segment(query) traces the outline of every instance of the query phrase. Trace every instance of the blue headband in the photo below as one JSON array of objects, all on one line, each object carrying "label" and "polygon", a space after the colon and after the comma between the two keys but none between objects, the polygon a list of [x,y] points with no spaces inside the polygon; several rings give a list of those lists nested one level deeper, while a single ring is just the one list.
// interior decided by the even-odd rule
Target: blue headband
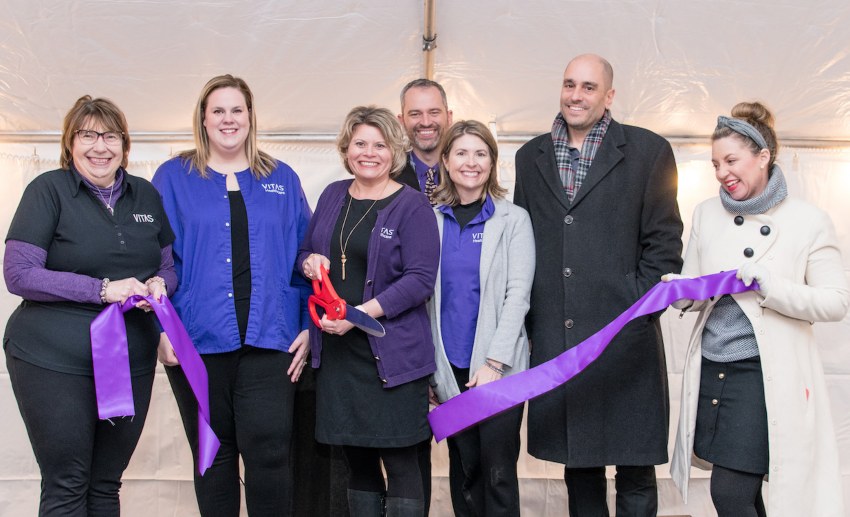
[{"label": "blue headband", "polygon": [[754,141],[758,145],[760,149],[766,149],[768,146],[763,136],[755,127],[743,120],[724,116],[718,116],[716,129],[722,128],[726,127],[737,133],[747,137]]}]

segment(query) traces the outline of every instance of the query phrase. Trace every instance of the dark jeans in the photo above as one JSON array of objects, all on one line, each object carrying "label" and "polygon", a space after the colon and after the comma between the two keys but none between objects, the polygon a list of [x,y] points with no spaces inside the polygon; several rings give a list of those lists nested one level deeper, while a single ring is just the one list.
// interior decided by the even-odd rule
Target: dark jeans
[{"label": "dark jeans", "polygon": [[[520,516],[520,503],[517,473],[517,463],[520,451],[520,430],[524,406],[506,411],[452,437],[447,440],[450,461],[449,478],[453,510],[457,517]],[[453,367],[456,380],[462,392],[468,390],[465,385],[469,378],[469,370]]]},{"label": "dark jeans", "polygon": [[[284,352],[244,346],[238,350],[226,353],[201,355],[208,373],[211,426],[221,442],[221,446],[212,465],[202,477],[194,468],[195,490],[201,515],[213,517],[239,516],[240,499],[239,456],[243,460],[246,505],[250,516],[289,516],[292,512],[293,491],[292,454],[293,415],[295,386],[285,374],[293,356]],[[197,465],[198,421],[197,404],[181,367],[167,367],[166,371],[178,404],[186,433]]]},{"label": "dark jeans", "polygon": [[111,422],[98,419],[94,382],[91,376],[68,374],[45,369],[14,358],[6,352],[7,366],[13,389],[42,477],[39,516],[113,517],[120,514],[119,495],[121,477],[129,462],[143,429],[149,405],[154,372],[131,378],[135,410],[134,418],[114,418]]},{"label": "dark jeans", "polygon": [[[658,509],[656,476],[654,466],[618,466],[615,479],[616,497],[616,517],[656,517]],[[565,468],[565,478],[568,494],[569,516],[574,517],[609,517],[607,502],[607,480],[605,474],[605,467],[591,467],[589,468]]]}]

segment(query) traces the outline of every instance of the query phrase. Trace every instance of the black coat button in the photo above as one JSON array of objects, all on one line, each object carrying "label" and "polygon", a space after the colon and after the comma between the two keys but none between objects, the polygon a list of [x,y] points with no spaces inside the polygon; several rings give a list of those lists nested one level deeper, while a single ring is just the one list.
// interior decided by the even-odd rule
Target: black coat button
[{"label": "black coat button", "polygon": [[572,224],[574,219],[572,215],[568,215],[564,217],[564,222],[569,225],[570,224]]},{"label": "black coat button", "polygon": [[366,285],[369,286],[371,286],[373,283],[374,282],[370,279],[366,281]]},{"label": "black coat button", "polygon": [[568,319],[564,321],[565,328],[570,329],[574,326],[574,323],[572,319]]},{"label": "black coat button", "polygon": [[744,221],[744,217],[739,215],[734,218],[734,223],[739,226],[743,225]]},{"label": "black coat button", "polygon": [[564,268],[563,271],[563,275],[566,277],[570,277],[572,274],[571,268]]},{"label": "black coat button", "polygon": [[754,253],[754,251],[753,249],[748,247],[743,251],[744,256],[748,258],[749,258],[753,257]]},{"label": "black coat button", "polygon": [[769,235],[771,231],[770,227],[765,225],[760,228],[760,233],[765,236]]}]

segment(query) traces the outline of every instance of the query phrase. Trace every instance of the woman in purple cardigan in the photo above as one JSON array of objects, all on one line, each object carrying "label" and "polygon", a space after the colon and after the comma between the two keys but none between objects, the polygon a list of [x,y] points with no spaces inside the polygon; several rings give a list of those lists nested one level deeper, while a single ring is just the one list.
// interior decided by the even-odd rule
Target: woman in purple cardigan
[{"label": "woman in purple cardigan", "polygon": [[[358,306],[383,324],[387,334],[383,337],[369,336],[346,321],[321,319],[321,328],[310,328],[312,363],[316,371],[317,412],[316,437],[319,442],[342,446],[350,471],[348,497],[351,516],[380,516],[385,499],[387,516],[420,516],[424,508],[423,489],[417,459],[417,444],[431,437],[428,422],[428,376],[435,371],[434,349],[425,304],[434,289],[439,258],[439,241],[436,220],[426,196],[392,179],[405,167],[407,140],[395,116],[386,108],[356,107],[348,115],[338,138],[338,148],[345,167],[355,178],[332,183],[321,195],[297,259],[306,277],[313,280],[324,265],[338,294],[352,306]],[[381,469],[382,461],[387,475],[386,486]]]}]

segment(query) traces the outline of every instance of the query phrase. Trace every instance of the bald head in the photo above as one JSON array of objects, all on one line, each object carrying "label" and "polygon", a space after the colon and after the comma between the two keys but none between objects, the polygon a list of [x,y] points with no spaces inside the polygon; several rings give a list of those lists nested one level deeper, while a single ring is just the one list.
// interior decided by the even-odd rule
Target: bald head
[{"label": "bald head", "polygon": [[575,57],[568,63],[567,68],[568,69],[574,64],[581,63],[600,68],[602,76],[606,84],[600,86],[606,90],[613,88],[613,68],[607,60],[597,54],[587,53]]}]

